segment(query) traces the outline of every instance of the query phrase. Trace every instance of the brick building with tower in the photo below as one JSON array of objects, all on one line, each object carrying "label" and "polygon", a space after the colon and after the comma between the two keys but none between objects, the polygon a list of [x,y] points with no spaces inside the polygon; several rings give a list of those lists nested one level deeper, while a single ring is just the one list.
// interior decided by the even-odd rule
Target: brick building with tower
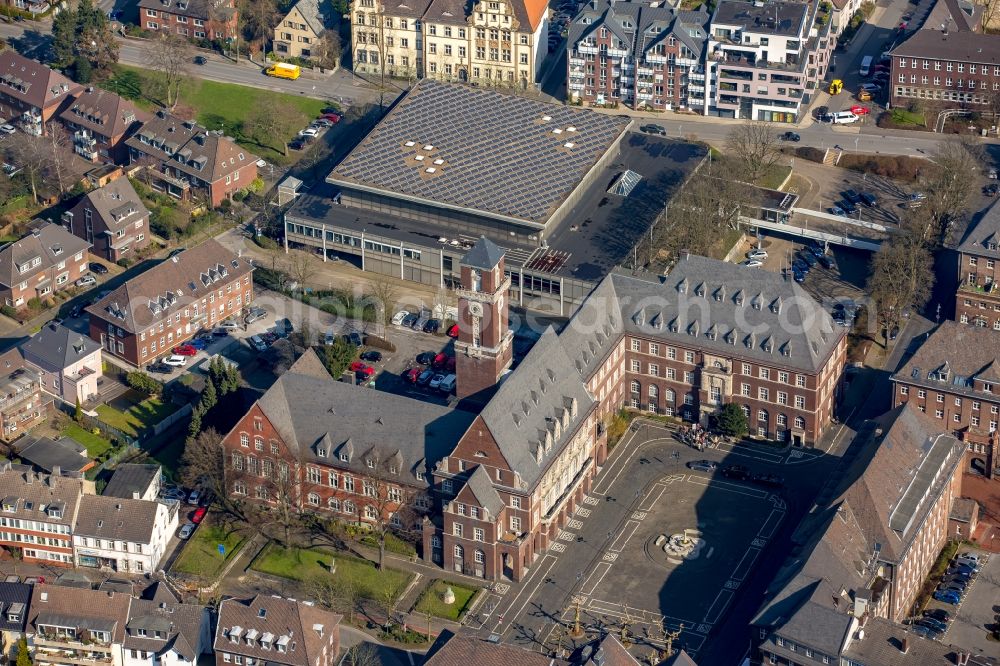
[{"label": "brick building with tower", "polygon": [[954,319],[964,324],[1000,330],[1000,290],[997,282],[1000,275],[1000,205],[994,204],[973,227],[969,229],[957,248],[959,263],[958,286],[955,299],[956,303]]}]

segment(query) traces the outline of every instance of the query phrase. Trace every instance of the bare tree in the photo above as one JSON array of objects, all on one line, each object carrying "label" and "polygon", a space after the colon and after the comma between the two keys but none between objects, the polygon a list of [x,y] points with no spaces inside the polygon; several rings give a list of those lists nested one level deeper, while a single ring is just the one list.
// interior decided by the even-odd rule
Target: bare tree
[{"label": "bare tree", "polygon": [[46,173],[50,166],[52,153],[44,137],[37,137],[24,132],[18,132],[11,135],[6,144],[6,151],[13,162],[27,177],[31,188],[33,200],[36,205],[39,201],[38,189],[44,180]]},{"label": "bare tree", "polygon": [[49,157],[46,174],[49,178],[55,182],[60,194],[63,194],[73,187],[71,166],[74,153],[69,147],[71,142],[68,132],[61,126],[51,123],[48,128],[47,144],[46,148],[49,153]]},{"label": "bare tree", "polygon": [[312,50],[313,57],[320,66],[329,69],[335,69],[339,66],[341,55],[342,47],[339,33],[335,30],[328,29],[323,31],[319,37],[319,41],[315,49]]},{"label": "bare tree", "polygon": [[380,666],[383,662],[379,655],[377,646],[371,643],[366,641],[353,646],[349,649],[342,662],[342,666]]},{"label": "bare tree", "polygon": [[379,330],[378,335],[385,338],[385,329],[387,321],[395,307],[398,298],[399,290],[398,286],[391,278],[381,275],[376,275],[370,280],[368,296],[376,311],[376,322]]},{"label": "bare tree", "polygon": [[866,290],[874,302],[876,319],[887,345],[890,331],[897,327],[908,313],[921,308],[929,299],[934,282],[933,261],[926,242],[921,238],[922,227],[917,227],[912,230],[903,229],[883,244],[873,260]]},{"label": "bare tree", "polygon": [[251,110],[244,122],[243,131],[252,138],[260,146],[278,149],[287,155],[287,143],[282,139],[290,133],[292,128],[298,127],[305,123],[308,118],[295,106],[286,101],[279,101],[274,103],[258,105]]},{"label": "bare tree", "polygon": [[318,262],[315,256],[311,252],[304,250],[293,250],[288,253],[286,262],[289,276],[298,283],[299,288],[305,287],[307,283],[316,273],[318,269]]},{"label": "bare tree", "polygon": [[[309,589],[310,596],[323,606],[329,609],[348,615],[349,621],[353,623],[354,616],[360,596],[360,592],[354,579],[346,576],[321,576],[310,580]],[[335,563],[335,556],[331,556],[331,562]]]},{"label": "bare tree", "polygon": [[754,120],[747,120],[734,128],[728,135],[726,146],[727,152],[736,161],[746,182],[756,183],[777,163],[781,156],[778,136],[774,128],[770,123]]},{"label": "bare tree", "polygon": [[251,43],[263,50],[266,43],[272,36],[280,16],[275,0],[239,0],[237,6],[243,31]]},{"label": "bare tree", "polygon": [[400,483],[403,462],[395,456],[384,458],[379,451],[372,449],[365,454],[367,464],[369,469],[366,478],[362,479],[362,494],[358,499],[359,519],[370,528],[371,533],[378,545],[379,554],[377,566],[380,571],[384,566],[387,535],[396,527],[404,525],[415,520],[415,514],[412,509],[413,491]]},{"label": "bare tree", "polygon": [[147,64],[153,69],[160,73],[165,105],[172,110],[178,102],[181,85],[191,76],[190,67],[192,62],[194,50],[190,42],[174,33],[162,32],[148,41],[145,54]]},{"label": "bare tree", "polygon": [[220,434],[211,427],[201,431],[186,445],[180,461],[180,472],[179,477],[183,486],[191,488],[200,488],[211,492],[219,502],[228,507],[229,494],[226,485],[226,470],[225,451]]},{"label": "bare tree", "polygon": [[[973,141],[941,141],[932,156],[935,168],[931,169],[926,183],[927,197],[927,206],[917,209],[921,214],[918,218],[926,223],[920,233],[923,242],[938,246],[946,242],[953,222],[967,212],[970,197],[972,193],[977,172],[982,161],[982,148]],[[923,208],[927,208],[928,215],[924,214]]]}]

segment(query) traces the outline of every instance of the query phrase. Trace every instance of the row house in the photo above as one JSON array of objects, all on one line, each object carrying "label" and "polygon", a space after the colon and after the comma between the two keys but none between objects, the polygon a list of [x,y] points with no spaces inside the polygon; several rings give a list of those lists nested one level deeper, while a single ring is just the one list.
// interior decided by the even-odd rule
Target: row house
[{"label": "row house", "polygon": [[151,243],[150,214],[127,177],[119,177],[101,187],[87,193],[71,208],[63,213],[62,222],[74,235],[90,243],[93,254],[112,263],[127,259],[132,260]]},{"label": "row house", "polygon": [[0,51],[0,118],[12,121],[28,134],[44,135],[46,125],[72,102],[74,96],[83,91],[83,86],[42,64],[19,54],[12,47]]},{"label": "row house", "polygon": [[809,3],[786,2],[752,3],[736,0],[721,0],[710,22],[707,64],[713,74],[714,87],[710,113],[723,117],[795,123],[826,75],[835,41],[829,20],[817,22],[820,10],[820,0]]},{"label": "row house", "polygon": [[568,93],[571,102],[599,106],[623,105],[636,110],[690,110],[703,115],[708,111],[705,60],[709,15],[703,11],[681,11],[666,4],[658,6],[640,3],[609,0],[593,0],[586,4],[570,26],[568,38]]},{"label": "row house", "polygon": [[1000,330],[1000,289],[998,285],[1000,274],[1000,203],[990,207],[980,220],[969,229],[957,248],[959,265],[958,286],[955,298],[956,305],[954,319],[964,324]]},{"label": "row house", "polygon": [[[767,600],[751,623],[753,640],[752,659],[755,663],[784,664],[815,663],[876,663],[867,659],[857,662],[848,657],[864,650],[847,637],[864,641],[868,626],[897,627],[918,610],[916,605],[925,581],[948,537],[948,519],[954,502],[961,494],[963,444],[951,435],[941,432],[936,422],[909,405],[902,405],[869,423],[859,433],[864,445],[846,478],[855,479],[832,504],[831,512],[803,547],[803,553],[787,561],[765,594]],[[946,663],[938,658],[922,662],[916,653],[907,657],[895,650],[891,661],[878,663],[905,664]]]},{"label": "row house", "polygon": [[990,111],[1000,91],[1000,38],[996,35],[944,29],[935,28],[919,30],[892,51],[890,100],[894,106],[906,106],[911,99],[937,103],[943,108],[957,108]]},{"label": "row house", "polygon": [[32,594],[26,631],[32,663],[38,666],[79,666],[83,664],[98,666],[123,666],[122,645],[125,635],[131,598],[127,593],[47,585],[35,585]]},{"label": "row house", "polygon": [[424,402],[376,391],[359,391],[355,386],[334,380],[314,352],[308,351],[259,399],[222,440],[227,460],[227,485],[233,497],[275,506],[286,501],[293,510],[314,513],[333,519],[361,524],[388,523],[399,529],[419,528],[422,516],[432,507],[429,497],[430,469],[456,442],[471,421],[471,415]]},{"label": "row house", "polygon": [[26,362],[19,349],[15,348],[0,355],[0,429],[0,441],[9,445],[41,422],[46,418],[50,402],[43,393],[43,376],[41,372]]},{"label": "row house", "polygon": [[[522,579],[536,557],[546,550],[590,488],[596,471],[607,455],[603,418],[623,407],[704,422],[724,403],[738,403],[747,415],[753,436],[810,445],[821,437],[833,415],[846,353],[846,335],[811,297],[782,276],[699,257],[684,256],[663,283],[612,274],[598,286],[560,335],[547,329],[516,370],[505,378],[454,449],[433,470],[441,509],[425,527],[423,556],[451,570],[492,578]],[[504,298],[510,284],[503,278],[503,252],[482,238],[462,261],[463,288],[459,292],[459,336],[456,346],[459,394],[479,396],[488,376],[496,380],[506,368]],[[471,372],[474,392],[461,389]]]},{"label": "row house", "polygon": [[49,322],[37,333],[21,345],[20,349],[25,361],[41,373],[43,391],[71,405],[83,404],[99,395],[98,381],[103,377],[101,347],[88,337],[60,324]]},{"label": "row house", "polygon": [[33,586],[24,583],[4,582],[0,584],[0,654],[10,663],[16,663],[18,642],[24,637],[27,623],[27,614]]},{"label": "row house", "polygon": [[124,141],[135,132],[142,123],[149,119],[149,114],[137,108],[133,102],[125,99],[114,93],[88,86],[84,91],[78,93],[60,114],[59,118],[71,134],[74,152],[84,159],[93,162],[111,162],[122,165],[127,162],[128,153]]},{"label": "row house", "polygon": [[999,443],[997,432],[1000,421],[1000,365],[995,352],[1000,348],[1000,331],[991,328],[964,325],[953,321],[944,321],[934,330],[900,370],[891,377],[893,388],[893,405],[913,402],[914,407],[936,421],[941,430],[955,433],[967,444],[969,461],[990,479],[1000,474]]},{"label": "row house", "polygon": [[138,574],[155,572],[178,525],[178,506],[150,500],[93,495],[85,495],[81,498],[73,533],[75,565],[113,571]]},{"label": "row house", "polygon": [[152,188],[178,198],[185,199],[195,195],[206,200],[213,207],[218,207],[235,193],[249,187],[257,176],[257,156],[245,150],[220,131],[210,131],[192,121],[183,120],[161,110],[141,127],[139,131],[126,140],[130,163],[146,167],[144,177]]},{"label": "row house", "polygon": [[214,328],[218,322],[240,315],[253,301],[252,265],[212,239],[171,257],[166,261],[124,282],[106,296],[85,309],[90,318],[89,333],[91,339],[100,343],[105,353],[134,367],[147,364],[164,355],[169,355],[174,347],[190,339],[201,330]]},{"label": "row house", "polygon": [[72,526],[75,522],[81,498],[85,491],[83,479],[57,473],[47,474],[36,473],[26,466],[15,466],[7,462],[0,466],[0,545],[10,550],[17,550],[24,561],[73,566]]},{"label": "row house", "polygon": [[123,666],[196,666],[203,656],[211,653],[213,637],[209,609],[200,605],[180,603],[164,594],[158,599],[135,598],[131,600],[125,637],[122,646]]},{"label": "row house", "polygon": [[450,0],[432,0],[429,4],[421,3],[378,3],[374,0],[355,0],[352,6],[352,42],[356,71],[372,74],[385,74],[401,78],[432,78],[438,80],[527,89],[538,85],[547,50],[548,10],[546,3],[540,0],[481,0],[472,4]]},{"label": "row house", "polygon": [[76,280],[88,273],[89,243],[75,236],[60,225],[48,222],[36,227],[21,239],[0,248],[0,293],[6,306],[17,308],[25,307],[31,299],[50,299],[55,292],[72,288]]},{"label": "row house", "polygon": [[219,605],[217,627],[214,640],[215,666],[333,666],[339,663],[341,616],[319,608],[312,603],[272,596],[258,595],[249,599],[227,598]]},{"label": "row house", "polygon": [[138,4],[139,24],[144,31],[170,33],[189,39],[214,41],[235,39],[238,26],[238,17],[234,0],[140,0]]}]

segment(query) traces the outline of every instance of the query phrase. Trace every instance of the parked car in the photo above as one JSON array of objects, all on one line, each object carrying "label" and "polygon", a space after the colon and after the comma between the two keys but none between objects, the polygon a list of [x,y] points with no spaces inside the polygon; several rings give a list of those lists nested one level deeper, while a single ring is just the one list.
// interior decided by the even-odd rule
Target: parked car
[{"label": "parked car", "polygon": [[419,331],[423,329],[426,324],[431,318],[430,314],[426,312],[421,312],[417,320],[412,324],[413,330]]},{"label": "parked car", "polygon": [[353,372],[361,371],[370,367],[367,364],[359,360],[357,360],[352,362],[349,366],[349,370]]},{"label": "parked car", "polygon": [[860,194],[856,191],[852,189],[849,189],[842,192],[842,196],[848,201],[852,203],[856,204],[861,202],[861,198]]},{"label": "parked car", "polygon": [[196,506],[201,502],[202,496],[201,491],[196,489],[190,492],[187,498],[187,504],[191,505]]},{"label": "parked car", "polygon": [[411,383],[416,384],[422,372],[422,368],[410,368],[404,372],[403,376],[405,380]]},{"label": "parked car", "polygon": [[951,615],[947,610],[940,608],[936,608],[923,611],[923,616],[947,623],[952,620]]},{"label": "parked car", "polygon": [[310,125],[311,127],[320,128],[328,128],[333,126],[334,122],[326,118],[322,117],[313,121]]},{"label": "parked car", "polygon": [[368,362],[377,363],[382,361],[382,356],[381,352],[374,350],[368,350],[359,355],[361,359]]},{"label": "parked car", "polygon": [[797,254],[801,260],[806,263],[809,268],[814,267],[818,262],[817,258],[810,252],[806,251],[801,251]]},{"label": "parked car", "polygon": [[207,512],[207,507],[198,507],[194,512],[190,520],[195,524],[200,524],[204,518]]},{"label": "parked car", "polygon": [[445,378],[445,375],[440,373],[433,376],[429,383],[429,387],[433,389],[438,389]]},{"label": "parked car", "polygon": [[330,112],[326,112],[322,114],[321,118],[328,121],[333,124],[339,123],[342,117],[342,116],[336,113]]},{"label": "parked car", "polygon": [[324,336],[324,345],[330,346],[334,344],[335,340],[335,335],[332,330],[328,330]]},{"label": "parked car", "polygon": [[939,640],[940,634],[928,627],[920,625],[915,625],[910,628],[910,632],[923,638],[931,640]]},{"label": "parked car", "polygon": [[418,364],[425,365],[429,365],[433,362],[436,355],[435,352],[427,351],[418,354],[415,359]]},{"label": "parked car", "polygon": [[450,357],[446,354],[442,352],[437,354],[433,359],[432,366],[437,369],[445,367]]},{"label": "parked car", "polygon": [[158,362],[150,364],[146,367],[147,372],[159,374],[169,374],[174,370],[171,366],[163,362]]},{"label": "parked car", "polygon": [[981,561],[979,554],[971,552],[965,552],[955,559],[964,560],[962,559],[973,561],[979,564]]},{"label": "parked car", "polygon": [[947,574],[942,577],[941,582],[946,583],[955,581],[960,582],[967,583],[972,580],[971,574],[965,573],[956,573],[954,574]]},{"label": "parked car", "polygon": [[425,386],[431,381],[435,374],[433,370],[427,369],[420,373],[416,383],[421,386]]},{"label": "parked car", "polygon": [[74,284],[78,287],[89,287],[97,284],[96,278],[92,275],[85,275],[77,280]]},{"label": "parked car", "polygon": [[858,212],[858,209],[855,203],[845,199],[840,203],[840,207],[844,210],[846,215],[852,215]]},{"label": "parked car", "polygon": [[0,125],[0,133],[7,134],[13,134],[16,132],[16,128],[12,125],[8,124]]},{"label": "parked car", "polygon": [[974,558],[962,556],[953,560],[953,565],[960,566],[965,566],[970,567],[976,571],[977,571],[982,567],[978,559],[979,558]]},{"label": "parked car", "polygon": [[252,307],[244,318],[245,325],[249,325],[266,317],[268,313],[263,308],[257,307]]},{"label": "parked car", "polygon": [[740,263],[742,265],[748,267],[754,268],[763,266],[763,262],[761,260],[753,258],[749,258]]},{"label": "parked car", "polygon": [[306,141],[306,137],[297,137],[288,143],[288,147],[293,150],[302,150],[308,145],[308,141]]},{"label": "parked car", "polygon": [[961,597],[954,591],[949,590],[947,591],[938,591],[933,594],[933,599],[951,605],[958,605],[961,601]]},{"label": "parked car", "polygon": [[425,333],[436,334],[440,329],[441,323],[439,319],[433,318],[424,325],[423,330]]},{"label": "parked car", "polygon": [[401,325],[403,322],[410,314],[408,311],[402,310],[394,315],[391,321],[392,325]]},{"label": "parked car", "polygon": [[688,468],[693,470],[711,472],[717,468],[717,462],[706,460],[697,460],[686,463]]},{"label": "parked car", "polygon": [[828,210],[829,213],[834,215],[843,216],[846,214],[844,210],[838,206],[831,206]]},{"label": "parked car", "polygon": [[302,137],[318,137],[319,133],[318,129],[314,127],[309,127],[300,131],[299,131],[298,135]]},{"label": "parked car", "polygon": [[862,192],[860,195],[861,202],[867,206],[873,208],[877,206],[878,201],[876,196],[868,192]]},{"label": "parked car", "polygon": [[448,374],[443,381],[439,384],[439,390],[445,393],[449,393],[454,391],[456,384],[457,378],[455,374]]},{"label": "parked car", "polygon": [[667,135],[666,129],[662,126],[657,124],[645,124],[640,127],[640,131],[649,134],[665,136]]},{"label": "parked car", "polygon": [[17,575],[12,574],[5,577],[4,582],[9,583],[21,583],[21,578]]},{"label": "parked car", "polygon": [[985,196],[992,197],[996,196],[999,191],[1000,193],[1000,187],[997,183],[993,183],[983,187],[983,193]]},{"label": "parked car", "polygon": [[867,107],[859,105],[855,105],[850,108],[851,112],[858,116],[867,115],[870,113],[870,109]]},{"label": "parked car", "polygon": [[793,278],[795,282],[800,283],[804,282],[806,276],[804,272],[795,270],[793,268]]},{"label": "parked car", "polygon": [[930,627],[939,632],[944,632],[948,630],[948,625],[946,622],[930,617],[924,617],[916,623],[918,624]]},{"label": "parked car", "polygon": [[109,272],[108,268],[101,264],[97,262],[90,262],[89,265],[89,270],[96,274],[101,275],[107,274]]},{"label": "parked car", "polygon": [[163,360],[162,363],[169,366],[176,367],[181,367],[185,366],[187,361],[187,357],[180,355],[171,355]]},{"label": "parked car", "polygon": [[975,568],[971,566],[965,565],[953,565],[947,569],[946,574],[967,574],[970,576],[974,576],[977,572]]},{"label": "parked car", "polygon": [[194,356],[198,353],[198,349],[194,345],[190,344],[184,344],[174,347],[172,350],[172,354],[182,356]]},{"label": "parked car", "polygon": [[787,131],[780,135],[780,137],[783,141],[798,142],[802,139],[799,134],[792,131]]},{"label": "parked car", "polygon": [[258,335],[254,335],[249,338],[249,344],[255,351],[260,352],[266,351],[267,345],[262,338]]},{"label": "parked car", "polygon": [[289,335],[293,332],[294,328],[289,318],[282,318],[278,323],[277,328],[278,332],[282,334],[287,337]]},{"label": "parked car", "polygon": [[823,255],[818,257],[818,261],[821,266],[826,269],[836,270],[837,266],[835,259],[829,255]]},{"label": "parked car", "polygon": [[747,480],[750,478],[751,474],[749,469],[742,465],[735,464],[724,466],[721,470],[721,472],[724,477],[740,480]]},{"label": "parked car", "polygon": [[354,346],[359,347],[364,344],[364,338],[360,333],[356,332],[351,332],[343,336],[344,341]]},{"label": "parked car", "polygon": [[767,473],[762,473],[758,474],[754,474],[749,478],[752,482],[767,486],[778,488],[784,486],[784,478],[778,475]]},{"label": "parked car", "polygon": [[949,583],[940,585],[936,588],[938,592],[953,592],[961,596],[965,595],[967,585],[962,585],[958,583],[953,582]]},{"label": "parked car", "polygon": [[418,321],[419,315],[415,313],[409,313],[403,320],[400,325],[407,328],[412,328],[414,324]]},{"label": "parked car", "polygon": [[179,538],[185,540],[189,538],[193,533],[195,529],[196,525],[190,522],[183,525],[180,529],[178,533]]},{"label": "parked car", "polygon": [[764,250],[760,248],[755,248],[751,250],[745,255],[750,259],[765,260],[768,258],[768,253]]},{"label": "parked car", "polygon": [[454,324],[448,329],[447,334],[448,337],[455,338],[459,337],[460,328],[458,324]]}]

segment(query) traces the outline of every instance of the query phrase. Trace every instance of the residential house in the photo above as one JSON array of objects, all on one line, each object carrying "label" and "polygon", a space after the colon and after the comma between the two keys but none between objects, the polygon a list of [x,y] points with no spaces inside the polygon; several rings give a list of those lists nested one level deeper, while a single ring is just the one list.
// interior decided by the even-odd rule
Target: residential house
[{"label": "residential house", "polygon": [[220,666],[227,664],[240,664],[247,666],[334,666],[337,662],[340,645],[340,615],[328,612],[308,603],[272,596],[258,595],[249,599],[228,598],[222,601],[219,607],[216,633],[214,639],[215,665]]},{"label": "residential house", "polygon": [[891,51],[890,99],[893,106],[905,107],[913,100],[925,103],[933,103],[936,107],[969,109],[990,112],[1000,89],[1000,36],[928,25],[927,29],[918,30]]},{"label": "residential house", "polygon": [[131,573],[148,573],[156,570],[178,525],[178,505],[151,500],[112,497],[103,495],[84,495],[81,499],[73,534],[74,550],[77,565]]},{"label": "residential house", "polygon": [[710,113],[724,117],[791,123],[798,122],[827,71],[835,43],[829,20],[817,25],[816,18],[820,10],[820,0],[809,3],[789,2],[751,3],[740,0],[721,0],[711,18],[707,65],[718,81]]},{"label": "residential house", "polygon": [[18,642],[24,635],[28,617],[28,610],[32,590],[32,586],[22,583],[1,582],[0,587],[0,654],[7,659],[9,663],[15,663]]},{"label": "residential house", "polygon": [[[585,647],[583,652],[570,658],[560,656],[552,657],[517,646],[496,642],[470,632],[462,631],[457,633],[446,629],[440,633],[427,653],[424,666],[461,666],[472,664],[479,666],[507,666],[514,663],[524,666],[639,666],[640,662],[627,651],[618,638],[611,633]],[[695,665],[681,649],[677,654],[668,656],[667,660],[659,662],[668,666]],[[687,660],[682,662],[677,659],[682,653]]]},{"label": "residential house", "polygon": [[101,300],[85,309],[90,316],[90,338],[99,342],[106,353],[132,366],[143,365],[171,352],[172,348],[190,339],[201,330],[213,328],[217,322],[239,315],[253,301],[252,264],[229,251],[216,241],[211,239],[172,257],[160,264],[124,282]]},{"label": "residential house", "polygon": [[1000,330],[1000,289],[997,284],[1000,276],[1000,205],[996,204],[989,208],[979,221],[969,229],[957,248],[959,265],[958,289],[955,297],[956,305],[954,319],[964,324]]},{"label": "residential house", "polygon": [[103,186],[87,193],[69,210],[63,213],[62,220],[64,225],[75,235],[91,244],[93,254],[109,261],[116,262],[124,259],[133,260],[151,241],[151,233],[149,225],[150,212],[142,202],[128,178],[118,178]]},{"label": "residential house", "polygon": [[71,405],[88,402],[99,394],[98,381],[103,377],[101,347],[89,338],[60,324],[49,322],[40,331],[23,343],[20,348],[25,361],[42,373],[42,387],[44,391]]},{"label": "residential house", "polygon": [[[902,406],[871,422],[859,434],[866,446],[842,476],[848,484],[826,511],[815,516],[816,529],[800,553],[786,562],[765,594],[767,600],[752,622],[753,660],[768,663],[801,663],[801,654],[826,663],[844,663],[845,652],[855,649],[877,617],[888,627],[911,616],[917,610],[916,603],[924,581],[948,537],[948,520],[954,501],[961,493],[961,463],[964,447],[956,438],[937,429],[936,424],[911,406]],[[914,655],[913,660],[888,663],[945,663],[940,661],[921,662]]]},{"label": "residential house", "polygon": [[298,0],[274,29],[273,50],[278,58],[296,58],[309,59],[315,57],[325,30],[336,29],[333,23],[334,11],[328,0]]},{"label": "residential house", "polygon": [[155,464],[145,464],[125,463],[117,466],[102,494],[108,497],[154,500],[158,497],[162,482],[162,468]]},{"label": "residential house", "polygon": [[[863,0],[829,0],[831,5],[831,11],[829,16],[818,20],[826,20],[830,21],[832,27],[831,32],[834,37],[839,37],[850,23],[852,18],[860,9]],[[823,16],[824,12],[822,12],[817,16]]]},{"label": "residential house", "polygon": [[86,447],[69,437],[63,437],[57,440],[42,436],[26,435],[16,443],[17,456],[22,462],[48,474],[59,473],[81,474],[92,468],[95,464],[88,454]]},{"label": "residential house", "polygon": [[127,164],[128,151],[123,142],[150,116],[147,112],[140,110],[131,100],[127,100],[114,93],[90,86],[76,95],[67,107],[58,116],[72,134],[74,152],[91,162],[108,161],[118,164]]},{"label": "residential house", "polygon": [[72,102],[73,96],[83,90],[83,86],[42,64],[19,54],[11,47],[0,51],[0,118],[14,120],[24,132],[37,135],[43,134],[48,123]]},{"label": "residential house", "polygon": [[181,120],[161,110],[134,135],[125,141],[129,148],[130,163],[144,165],[153,188],[179,198],[186,198],[192,195],[192,190],[215,208],[234,193],[249,186],[257,176],[257,157],[239,146],[231,139],[220,132],[211,132],[191,121]]},{"label": "residential house", "polygon": [[211,653],[212,641],[211,622],[208,609],[204,606],[167,601],[132,599],[129,611],[126,637],[123,644],[124,666],[192,666],[198,663],[200,656]]},{"label": "residential house", "polygon": [[169,32],[188,39],[214,41],[218,40],[225,41],[232,39],[236,36],[238,17],[234,0],[140,0],[138,4],[139,24],[142,29],[152,32]]},{"label": "residential house", "polygon": [[234,496],[269,503],[290,502],[295,509],[316,512],[350,522],[390,521],[397,528],[419,528],[421,515],[433,507],[429,497],[431,469],[449,451],[472,421],[472,414],[383,392],[365,390],[333,379],[312,351],[307,351],[251,408],[222,440],[227,461],[227,485]]},{"label": "residential house", "polygon": [[909,402],[940,424],[940,430],[953,432],[968,445],[969,464],[990,479],[1000,474],[1000,454],[997,430],[1000,419],[1000,362],[997,358],[997,351],[1000,347],[1000,331],[990,328],[963,325],[953,321],[944,321],[932,332],[898,372],[891,376],[894,406]]},{"label": "residential house", "polygon": [[607,0],[591,0],[573,20],[568,34],[568,92],[571,101],[600,106],[620,104],[629,108],[655,110],[690,110],[703,115],[708,111],[705,62],[709,16],[703,11],[682,11],[667,4],[654,7],[648,4]]},{"label": "residential house", "polygon": [[122,650],[132,597],[126,593],[45,584],[33,586],[27,631],[32,663],[39,666],[79,666],[83,664],[106,664],[110,666],[124,666]]},{"label": "residential house", "polygon": [[41,373],[26,363],[19,350],[15,348],[0,355],[0,425],[2,429],[0,440],[9,445],[46,418],[49,402],[43,394]]},{"label": "residential house", "polygon": [[6,462],[0,466],[0,546],[19,552],[24,561],[71,566],[74,562],[72,544],[72,527],[75,522],[80,499],[84,492],[84,480],[78,476],[36,473],[29,467]]},{"label": "residential house", "polygon": [[423,61],[424,48],[421,20],[431,0],[377,0],[353,0],[351,4],[351,32],[352,60],[356,73],[403,78],[422,78],[425,69]]},{"label": "residential house", "polygon": [[0,248],[0,291],[5,305],[16,308],[24,307],[32,298],[47,299],[54,292],[72,287],[75,281],[87,273],[90,244],[77,237],[59,225],[50,222],[36,228],[19,240]]}]

